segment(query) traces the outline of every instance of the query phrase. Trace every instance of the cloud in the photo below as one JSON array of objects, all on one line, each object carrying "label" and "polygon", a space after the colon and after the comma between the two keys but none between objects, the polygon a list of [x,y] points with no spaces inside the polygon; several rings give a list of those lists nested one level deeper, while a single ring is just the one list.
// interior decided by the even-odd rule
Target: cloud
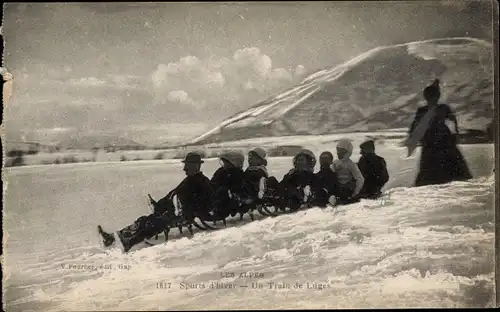
[{"label": "cloud", "polygon": [[148,87],[144,82],[144,78],[138,76],[130,75],[108,75],[103,78],[90,77],[74,78],[68,80],[62,79],[57,79],[58,82],[62,83],[66,83],[73,86],[94,88],[99,87],[103,87],[111,89],[125,90],[130,89],[144,89]]},{"label": "cloud", "polygon": [[[273,68],[273,61],[269,56],[263,53],[256,47],[247,47],[235,51],[231,57],[201,59],[191,55],[180,58],[178,61],[165,64],[159,64],[151,76],[156,104],[175,101],[188,105],[200,107],[206,107],[226,113],[228,108],[235,107],[239,109],[269,96],[274,92],[298,82],[305,72],[304,66],[298,65],[296,69],[288,70],[284,68]],[[172,98],[172,92],[180,96],[179,90],[185,92],[189,100],[181,101],[177,98]]]},{"label": "cloud", "polygon": [[140,77],[131,75],[109,75],[108,77],[109,81],[116,85],[122,86],[126,86],[137,85],[144,78]]},{"label": "cloud", "polygon": [[[154,121],[161,118],[155,116],[163,113],[162,120],[168,110],[150,113],[148,107],[153,101],[150,80],[134,75],[117,75],[82,77],[67,77],[63,67],[55,68],[53,73],[49,70],[43,72],[43,76],[28,72],[25,76],[21,70],[15,84],[15,93],[11,100],[11,104],[6,110],[5,118],[12,129],[21,129],[27,127],[37,128],[56,127],[75,127],[82,131],[106,127],[118,126],[140,120]],[[56,70],[59,70],[65,74],[58,75]]]},{"label": "cloud", "polygon": [[298,65],[295,70],[294,73],[295,76],[298,77],[303,77],[305,75],[306,71],[304,66],[302,65]]},{"label": "cloud", "polygon": [[218,72],[208,72],[206,76],[206,81],[209,85],[213,85],[218,87],[222,87],[224,86],[226,81],[222,73]]},{"label": "cloud", "polygon": [[172,102],[179,102],[183,104],[186,104],[191,105],[195,103],[193,101],[186,92],[182,90],[174,90],[176,91],[171,91],[168,95],[167,99]]},{"label": "cloud", "polygon": [[152,77],[153,84],[155,88],[159,88],[166,82],[167,78],[168,70],[168,66],[164,64],[159,64],[156,70],[153,72]]},{"label": "cloud", "polygon": [[270,74],[272,67],[272,61],[268,55],[262,54],[258,48],[255,47],[251,48],[246,48],[235,51],[233,58],[236,66],[244,68],[246,67],[254,71],[258,76],[262,78],[266,78]]},{"label": "cloud", "polygon": [[151,123],[170,121],[196,122],[200,120],[209,123],[216,123],[222,119],[264,99],[287,87],[299,82],[297,78],[303,68],[294,64],[290,69],[275,66],[270,57],[254,47],[237,50],[228,57],[212,58],[200,58],[191,55],[183,57],[174,62],[159,64],[149,78],[136,75],[115,74],[82,76],[82,72],[68,65],[52,66],[37,63],[34,70],[22,67],[17,70],[16,74],[18,78],[15,85],[15,93],[8,108],[9,112],[9,123],[10,127],[23,128],[28,121],[33,127],[75,127],[81,130],[126,125],[141,120]]},{"label": "cloud", "polygon": [[95,77],[86,77],[82,78],[76,79],[71,79],[67,82],[72,85],[91,86],[102,86],[107,84],[107,82],[103,80],[99,79]]},{"label": "cloud", "polygon": [[281,68],[277,68],[279,69],[274,69],[270,74],[271,80],[277,80],[281,81],[282,80],[291,82],[293,79],[293,77],[291,73],[285,69]]}]

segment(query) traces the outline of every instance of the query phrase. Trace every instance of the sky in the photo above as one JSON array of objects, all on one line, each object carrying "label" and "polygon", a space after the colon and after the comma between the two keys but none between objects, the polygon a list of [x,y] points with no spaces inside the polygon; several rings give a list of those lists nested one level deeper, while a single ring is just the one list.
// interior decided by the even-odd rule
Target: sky
[{"label": "sky", "polygon": [[42,133],[62,133],[69,131],[116,134],[141,142],[160,143],[169,139],[181,139],[196,136],[234,114],[300,82],[306,75],[322,68],[335,66],[375,47],[440,37],[467,36],[492,40],[492,1],[456,1],[341,2],[199,3],[64,3],[4,4],[3,32],[5,40],[4,65],[14,78],[13,94],[5,111],[7,135]]}]

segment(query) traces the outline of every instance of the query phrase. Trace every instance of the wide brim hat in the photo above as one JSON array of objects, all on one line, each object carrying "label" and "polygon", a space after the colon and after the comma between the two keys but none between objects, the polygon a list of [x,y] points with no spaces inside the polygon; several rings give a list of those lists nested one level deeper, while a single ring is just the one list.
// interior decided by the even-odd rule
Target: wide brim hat
[{"label": "wide brim hat", "polygon": [[243,167],[244,165],[245,157],[241,152],[233,151],[223,153],[219,158],[222,160],[225,160],[232,164],[233,166],[238,167]]},{"label": "wide brim hat", "polygon": [[187,154],[184,160],[182,160],[182,163],[192,163],[203,164],[204,162],[200,154],[193,152],[191,152]]},{"label": "wide brim hat", "polygon": [[267,158],[266,160],[267,155],[266,151],[264,149],[260,148],[256,148],[249,151],[249,154],[253,154],[260,158],[260,159],[264,161],[265,164],[267,164]]}]

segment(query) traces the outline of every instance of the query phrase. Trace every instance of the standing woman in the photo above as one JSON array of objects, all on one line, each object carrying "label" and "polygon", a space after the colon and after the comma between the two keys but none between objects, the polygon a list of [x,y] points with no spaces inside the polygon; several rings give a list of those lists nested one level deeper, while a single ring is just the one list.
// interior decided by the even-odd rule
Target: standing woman
[{"label": "standing woman", "polygon": [[[419,186],[435,184],[442,184],[454,181],[460,181],[471,179],[472,177],[466,162],[456,144],[458,132],[458,125],[456,117],[447,104],[438,104],[441,95],[438,78],[433,83],[433,84],[425,88],[423,92],[424,97],[427,102],[426,106],[418,108],[414,119],[411,125],[409,132],[411,134],[424,116],[431,108],[435,108],[435,114],[430,123],[421,141],[422,145],[422,150],[420,160],[419,172],[415,182],[415,186]],[[445,122],[447,120],[454,122],[456,135],[452,134]]]}]

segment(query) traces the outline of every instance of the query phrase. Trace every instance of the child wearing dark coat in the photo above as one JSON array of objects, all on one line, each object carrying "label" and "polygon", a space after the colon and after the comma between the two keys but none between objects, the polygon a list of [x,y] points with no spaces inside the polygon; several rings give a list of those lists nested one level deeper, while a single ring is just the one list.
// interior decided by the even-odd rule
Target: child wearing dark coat
[{"label": "child wearing dark coat", "polygon": [[321,207],[325,207],[329,203],[334,206],[336,202],[336,197],[337,173],[333,171],[331,167],[333,163],[334,157],[331,152],[325,151],[320,156],[320,170],[315,174],[319,184],[321,188],[320,192],[315,195],[314,205]]},{"label": "child wearing dark coat", "polygon": [[320,193],[321,188],[317,178],[314,173],[314,169],[316,162],[315,155],[310,150],[304,149],[299,152],[293,159],[294,168],[289,171],[283,178],[279,185],[282,199],[279,209],[284,210],[287,206],[291,211],[299,209],[303,204],[310,204],[314,194]]},{"label": "child wearing dark coat", "polygon": [[253,216],[252,212],[253,210],[265,205],[273,205],[272,201],[273,200],[265,196],[272,194],[276,189],[277,181],[274,177],[269,178],[269,175],[267,169],[267,153],[261,148],[255,148],[248,153],[248,165],[249,165],[245,171],[245,181],[246,185],[245,192],[245,198],[240,199],[241,202],[239,207],[240,219],[242,219],[244,214],[248,213],[253,221]]},{"label": "child wearing dark coat", "polygon": [[222,165],[214,174],[211,180],[212,187],[215,191],[215,199],[213,205],[213,212],[217,220],[222,220],[228,217],[229,215],[234,216],[237,214],[240,203],[238,199],[247,197],[248,189],[243,168],[245,156],[239,152],[226,152],[220,156],[220,158]]},{"label": "child wearing dark coat", "polygon": [[245,172],[245,177],[250,187],[250,194],[249,194],[252,199],[262,198],[264,194],[263,193],[265,190],[266,181],[269,177],[267,169],[267,158],[266,160],[267,153],[263,149],[259,148],[255,148],[248,153],[248,166]]},{"label": "child wearing dark coat", "polygon": [[374,140],[370,140],[360,144],[361,155],[362,155],[358,162],[358,166],[364,178],[363,188],[361,189],[359,197],[362,198],[374,199],[380,197],[382,187],[388,182],[389,176],[385,159],[379,156],[375,152]]}]

